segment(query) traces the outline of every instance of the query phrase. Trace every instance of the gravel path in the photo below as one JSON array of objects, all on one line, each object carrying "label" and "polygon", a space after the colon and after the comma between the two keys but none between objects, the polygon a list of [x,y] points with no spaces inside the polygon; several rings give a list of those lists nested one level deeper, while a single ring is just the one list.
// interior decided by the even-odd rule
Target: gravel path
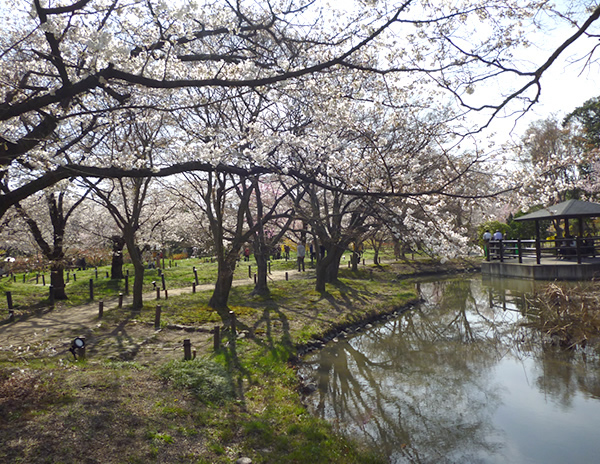
[{"label": "gravel path", "polygon": [[[99,302],[95,301],[85,305],[74,307],[59,307],[40,315],[33,315],[24,319],[18,319],[14,322],[0,325],[0,351],[9,351],[23,357],[67,353],[73,339],[78,336],[84,336],[88,345],[89,355],[101,352],[105,356],[126,360],[132,359],[149,361],[159,355],[163,360],[166,355],[180,356],[182,339],[190,339],[195,350],[204,351],[212,348],[212,335],[206,330],[189,333],[179,330],[165,330],[155,331],[152,326],[127,320],[116,325],[110,325],[98,317]],[[104,313],[118,309],[118,299],[104,300]],[[310,271],[300,274],[294,271],[288,271],[289,279],[314,277],[314,272]],[[168,289],[169,297],[192,292],[191,286],[186,288]],[[268,276],[271,281],[284,280],[286,271],[274,271]],[[248,285],[252,282],[248,278],[233,281],[234,286]],[[213,290],[214,284],[204,284],[196,287],[197,291]],[[156,299],[156,292],[144,294],[144,301]],[[132,303],[132,296],[125,295],[123,301],[124,307]]]}]

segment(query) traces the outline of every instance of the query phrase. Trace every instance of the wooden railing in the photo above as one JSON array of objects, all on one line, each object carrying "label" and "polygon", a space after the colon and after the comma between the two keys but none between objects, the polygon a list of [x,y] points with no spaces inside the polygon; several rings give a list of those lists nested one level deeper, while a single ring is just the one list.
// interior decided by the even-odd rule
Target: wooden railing
[{"label": "wooden railing", "polygon": [[497,260],[503,262],[507,260],[517,260],[521,264],[524,258],[535,258],[537,263],[540,264],[542,257],[548,257],[577,260],[580,265],[583,257],[595,257],[599,254],[598,247],[600,244],[600,237],[571,237],[566,238],[539,240],[492,240],[487,244],[486,253],[486,261]]}]

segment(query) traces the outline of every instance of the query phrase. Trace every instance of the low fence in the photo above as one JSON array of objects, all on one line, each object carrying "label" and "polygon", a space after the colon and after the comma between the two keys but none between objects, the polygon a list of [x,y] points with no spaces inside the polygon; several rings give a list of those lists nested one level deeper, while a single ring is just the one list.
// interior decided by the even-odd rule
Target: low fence
[{"label": "low fence", "polygon": [[587,257],[596,257],[598,253],[597,248],[600,243],[600,237],[571,237],[565,238],[539,240],[490,240],[485,247],[486,261],[497,260],[503,262],[509,260],[517,260],[521,264],[524,258],[535,258],[537,263],[540,264],[543,257],[573,260],[577,260],[578,264],[582,264],[582,258]]}]

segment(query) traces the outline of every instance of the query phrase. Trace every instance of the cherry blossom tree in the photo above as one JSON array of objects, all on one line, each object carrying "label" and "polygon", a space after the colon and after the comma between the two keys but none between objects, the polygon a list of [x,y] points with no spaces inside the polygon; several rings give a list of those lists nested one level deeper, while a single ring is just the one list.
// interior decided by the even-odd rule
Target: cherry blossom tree
[{"label": "cherry blossom tree", "polygon": [[576,134],[575,127],[568,124],[564,126],[555,116],[547,119],[532,123],[525,133],[521,143],[515,149],[523,166],[524,175],[519,172],[515,174],[524,182],[523,192],[533,192],[525,198],[533,198],[533,204],[541,203],[546,205],[558,203],[579,196],[584,164],[588,164],[585,153],[575,142]]},{"label": "cherry blossom tree", "polygon": [[[33,193],[66,178],[76,176],[109,177],[167,175],[192,169],[215,172],[218,165],[199,156],[182,153],[178,158],[146,172],[130,165],[54,160],[39,148],[42,143],[54,143],[58,149],[68,150],[96,130],[99,117],[124,108],[150,108],[154,111],[175,111],[195,105],[211,105],[209,89],[227,88],[268,90],[281,85],[312,87],[324,76],[339,73],[354,74],[353,85],[361,91],[364,76],[414,92],[424,89],[433,97],[437,88],[467,111],[485,113],[484,122],[503,111],[514,111],[513,103],[524,102],[518,109],[527,108],[539,99],[542,75],[575,42],[594,35],[600,7],[582,11],[558,11],[555,18],[563,18],[574,28],[555,52],[528,67],[514,61],[512,52],[527,44],[526,36],[540,15],[554,13],[544,1],[504,0],[473,2],[464,5],[453,2],[374,2],[359,0],[336,11],[317,2],[241,1],[235,3],[212,0],[168,4],[164,2],[124,2],[109,0],[52,1],[34,0],[27,11],[15,0],[2,12],[5,31],[1,38],[0,161],[4,169],[5,190],[0,197],[0,212]],[[507,82],[499,97],[481,102],[477,90],[490,82]],[[18,180],[7,174],[11,165],[29,162],[31,177]],[[206,89],[206,101],[190,101],[188,89]],[[220,170],[240,168],[234,164],[220,163]]]},{"label": "cherry blossom tree", "polygon": [[[38,198],[30,197],[27,202],[19,203],[14,206],[26,225],[45,259],[50,263],[50,270],[51,274],[50,283],[53,293],[53,297],[60,300],[67,299],[64,270],[67,265],[66,252],[67,245],[69,241],[67,236],[68,232],[67,228],[69,219],[78,206],[83,202],[89,192],[85,192],[79,196],[68,191],[67,185],[64,189],[55,188],[39,195]],[[47,208],[40,208],[38,203],[45,203]],[[42,217],[40,213],[45,210],[46,214]]]},{"label": "cherry blossom tree", "polygon": [[[112,217],[121,234],[112,241],[120,246],[121,241],[125,243],[135,272],[133,287],[133,309],[141,309],[143,305],[143,280],[145,271],[143,253],[150,245],[148,237],[165,218],[159,193],[155,179],[151,177],[130,178],[124,177],[119,179],[106,179],[97,181],[87,178],[83,179],[85,184],[92,189],[94,194],[92,198],[104,206]],[[109,159],[113,164],[128,163],[152,170],[162,157],[168,156],[164,152],[168,151],[166,114],[150,114],[146,111],[127,111],[122,113],[114,112],[111,116],[119,119],[119,124],[111,124],[112,130],[101,137],[99,142],[87,147],[90,158]]]}]

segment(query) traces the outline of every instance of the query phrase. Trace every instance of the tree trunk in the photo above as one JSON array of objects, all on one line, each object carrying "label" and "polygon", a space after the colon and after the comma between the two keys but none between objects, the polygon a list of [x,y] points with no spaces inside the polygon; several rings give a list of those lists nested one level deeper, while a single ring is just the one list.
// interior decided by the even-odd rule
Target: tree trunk
[{"label": "tree trunk", "polygon": [[136,243],[135,236],[135,232],[124,227],[123,232],[123,238],[126,244],[134,269],[134,280],[132,289],[133,303],[133,310],[141,310],[143,306],[143,292],[144,274],[145,270],[141,251]]},{"label": "tree trunk", "polygon": [[327,268],[325,264],[324,265],[325,258],[317,260],[316,270],[316,274],[315,291],[322,293],[326,291],[326,274]]},{"label": "tree trunk", "polygon": [[331,258],[330,262],[327,266],[326,275],[326,279],[327,283],[333,283],[338,281],[340,262],[344,251],[344,247],[335,247],[331,250],[328,249],[327,256]]},{"label": "tree trunk", "polygon": [[119,279],[119,280],[124,278],[123,271],[123,264],[124,260],[123,255],[123,249],[125,245],[125,240],[120,236],[116,235],[111,237],[113,244],[113,250],[111,268],[111,279]]},{"label": "tree trunk", "polygon": [[360,254],[355,251],[354,251],[351,256],[352,271],[357,272],[358,270],[358,265],[360,258]]},{"label": "tree trunk", "polygon": [[319,292],[325,292],[327,283],[332,283],[338,281],[339,267],[344,248],[335,246],[327,250],[325,257],[317,261],[316,272],[316,279],[315,290]]},{"label": "tree trunk", "polygon": [[134,260],[132,256],[132,261],[134,268],[135,275],[134,276],[134,281],[132,290],[133,298],[133,310],[141,310],[143,306],[143,292],[144,274],[145,270],[144,265],[142,260]]},{"label": "tree trunk", "polygon": [[225,257],[218,255],[218,274],[215,288],[208,305],[219,313],[224,321],[228,319],[228,300],[231,288],[239,251],[239,249],[234,250],[230,250]]},{"label": "tree trunk", "polygon": [[54,292],[54,299],[60,300],[64,300],[68,298],[66,293],[64,275],[64,267],[62,263],[56,262],[51,263],[51,270],[50,285],[52,285]]},{"label": "tree trunk", "polygon": [[257,266],[257,281],[255,285],[254,289],[252,293],[256,295],[267,295],[271,292],[268,287],[268,255],[262,252],[266,247],[262,247],[260,254],[255,252],[255,258]]}]

